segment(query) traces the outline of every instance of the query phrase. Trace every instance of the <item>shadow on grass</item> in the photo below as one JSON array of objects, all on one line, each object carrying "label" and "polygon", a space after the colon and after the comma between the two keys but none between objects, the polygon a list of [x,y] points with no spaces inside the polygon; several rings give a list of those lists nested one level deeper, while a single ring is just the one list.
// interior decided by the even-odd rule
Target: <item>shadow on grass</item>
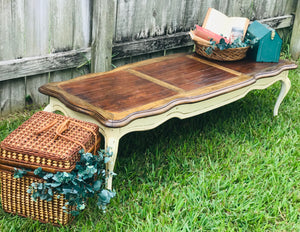
[{"label": "shadow on grass", "polygon": [[[206,113],[190,118],[181,120],[174,118],[166,122],[154,129],[147,131],[130,133],[121,138],[119,147],[118,158],[116,164],[116,172],[120,171],[124,168],[123,163],[128,159],[134,158],[142,161],[145,157],[150,155],[155,156],[158,150],[162,152],[169,149],[169,145],[181,147],[188,139],[215,139],[220,139],[220,133],[224,139],[233,134],[242,135],[241,139],[247,139],[247,133],[249,126],[253,127],[268,123],[269,127],[277,119],[273,117],[273,109],[281,86],[277,84],[275,88],[263,90],[254,91],[250,93],[242,99],[230,104]],[[281,113],[282,105],[279,109],[279,118]],[[173,147],[173,151],[178,148]],[[204,152],[200,148],[200,153]],[[269,97],[271,94],[272,98]]]}]

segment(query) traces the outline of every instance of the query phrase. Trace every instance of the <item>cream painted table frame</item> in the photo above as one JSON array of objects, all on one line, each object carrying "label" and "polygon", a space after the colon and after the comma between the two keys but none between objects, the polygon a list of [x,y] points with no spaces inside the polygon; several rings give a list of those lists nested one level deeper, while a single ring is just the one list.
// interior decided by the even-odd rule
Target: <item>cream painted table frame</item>
[{"label": "cream painted table frame", "polygon": [[[198,102],[178,105],[161,114],[135,119],[125,126],[117,128],[107,127],[100,123],[95,119],[88,115],[74,111],[68,108],[56,98],[50,96],[50,102],[43,111],[51,112],[60,111],[67,116],[97,124],[100,129],[100,133],[104,136],[105,142],[105,149],[109,149],[114,153],[111,159],[106,166],[107,173],[113,173],[118,151],[119,141],[122,137],[128,133],[136,131],[143,131],[152,129],[172,118],[178,118],[183,119],[195,116],[212,110],[233,102],[244,97],[249,91],[259,89],[264,89],[279,81],[281,82],[281,90],[275,105],[273,114],[276,116],[280,105],[290,88],[291,84],[288,75],[288,71],[284,71],[279,74],[274,72],[274,76],[258,79],[255,83],[230,92],[215,96],[211,93],[212,96],[209,99]],[[106,187],[112,190],[112,175],[109,175]]]}]

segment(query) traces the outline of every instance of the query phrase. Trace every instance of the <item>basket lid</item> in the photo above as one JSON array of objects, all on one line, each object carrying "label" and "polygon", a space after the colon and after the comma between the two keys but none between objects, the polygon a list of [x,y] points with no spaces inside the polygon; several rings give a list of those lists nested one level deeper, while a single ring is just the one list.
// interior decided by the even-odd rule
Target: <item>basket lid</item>
[{"label": "basket lid", "polygon": [[76,163],[80,158],[79,151],[83,148],[87,151],[95,151],[100,139],[98,126],[92,123],[86,122],[50,112],[41,111],[36,113],[5,138],[0,145],[0,163],[33,169],[41,166],[46,171],[50,172],[61,171],[70,171],[75,167]]}]

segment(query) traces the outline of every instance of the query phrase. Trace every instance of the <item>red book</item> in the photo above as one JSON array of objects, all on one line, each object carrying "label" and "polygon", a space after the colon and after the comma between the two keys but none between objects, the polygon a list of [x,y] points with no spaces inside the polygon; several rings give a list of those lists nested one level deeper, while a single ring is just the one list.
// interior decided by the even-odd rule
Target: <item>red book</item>
[{"label": "red book", "polygon": [[213,32],[198,25],[196,25],[196,30],[194,30],[194,34],[199,37],[201,38],[210,41],[208,40],[213,39],[213,41],[216,41],[216,43],[219,43],[222,38],[224,39],[226,43],[229,43],[229,40],[226,38]]}]

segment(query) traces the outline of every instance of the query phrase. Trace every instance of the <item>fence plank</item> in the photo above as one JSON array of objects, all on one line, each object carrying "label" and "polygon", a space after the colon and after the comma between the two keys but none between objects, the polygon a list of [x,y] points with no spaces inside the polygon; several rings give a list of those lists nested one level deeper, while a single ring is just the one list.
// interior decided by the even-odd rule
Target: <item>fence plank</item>
[{"label": "fence plank", "polygon": [[115,17],[116,7],[116,0],[103,0],[99,1],[95,0],[93,2],[93,12],[92,35],[92,59],[91,66],[92,72],[97,72],[106,71],[111,69],[112,45],[113,36],[114,30]]},{"label": "fence plank", "polygon": [[265,19],[259,20],[258,21],[264,24],[266,24],[270,26],[271,28],[276,29],[280,29],[289,27],[293,25],[294,16],[292,15],[285,15],[287,16],[282,16],[269,18]]},{"label": "fence plank", "polygon": [[[50,6],[50,10],[51,14],[50,17],[51,23],[50,27],[51,51],[52,53],[68,51],[73,49],[74,39],[74,26],[75,2],[72,0],[52,0]],[[72,74],[72,70],[64,69],[62,71],[58,70],[51,73],[51,77],[50,81],[62,81],[71,79]]]},{"label": "fence plank", "polygon": [[[56,53],[38,57],[29,57],[21,59],[0,62],[0,81],[1,81],[27,76],[67,69],[74,68],[84,63],[88,63],[91,58],[91,48],[86,48],[84,49],[75,50],[64,52]],[[113,44],[112,55],[113,53],[113,60],[133,56],[150,53],[158,51],[181,47],[191,46],[193,44],[188,35],[187,32],[180,32],[175,34],[140,40],[129,42]],[[265,19],[263,22],[272,26],[276,29],[277,27],[282,28],[283,26],[287,27],[291,26],[292,21],[292,15],[287,15],[285,16],[277,17],[270,19]]]},{"label": "fence plank", "polygon": [[64,52],[51,54],[38,57],[30,57],[21,59],[6,61],[0,61],[0,81],[8,80],[13,79],[24,76],[29,76],[44,73],[73,68],[87,62],[90,58],[90,47],[85,49],[76,50]]},{"label": "fence plank", "polygon": [[25,106],[25,97],[24,99],[25,93],[25,82],[24,78],[20,78],[18,79],[1,82],[0,87],[0,115],[3,116],[16,111],[23,110]]},{"label": "fence plank", "polygon": [[[24,1],[8,0],[0,0],[0,16],[1,20],[0,27],[0,60],[11,59],[15,59],[24,56],[24,48],[25,50],[24,41]],[[1,115],[5,115],[9,113],[23,109],[25,106],[25,83],[24,78],[21,78],[10,81],[0,82],[0,97]]]},{"label": "fence plank", "polygon": [[[183,47],[192,46],[193,44],[187,32],[181,32],[170,35],[161,36],[129,42],[121,43],[115,43],[113,47],[113,60],[117,59],[144,54],[151,52],[153,52],[175,48]],[[269,25],[275,29],[278,29],[291,26],[293,22],[293,15],[285,15],[287,16],[274,17],[269,19],[261,20],[265,24]]]},{"label": "fence plank", "polygon": [[[49,31],[48,29],[50,25],[49,14],[50,16],[50,1],[48,0],[44,1],[30,0],[25,1],[24,12],[26,20],[24,21],[25,25],[25,42],[26,48],[24,52],[25,57],[41,56],[49,53],[50,42],[49,37]],[[44,84],[48,82],[48,74],[44,72],[36,76],[35,73],[24,73],[20,72],[20,75],[14,75],[14,77],[25,76],[25,101],[26,105],[31,106],[38,106],[43,104],[48,101],[48,97],[39,93],[36,88],[41,84]],[[36,66],[33,66],[31,70],[36,70],[40,64],[36,64]],[[22,69],[22,66],[18,67]],[[16,66],[12,67],[15,68]]]},{"label": "fence plank", "polygon": [[73,45],[73,49],[78,49],[87,48],[90,46],[91,34],[91,1],[89,0],[75,0],[74,8],[73,24],[74,32]]},{"label": "fence plank", "polygon": [[0,26],[0,61],[10,59],[14,59],[19,58],[24,56],[24,1],[8,0],[0,0],[0,17],[1,21]]},{"label": "fence plank", "polygon": [[113,59],[117,59],[125,57],[135,56],[147,53],[160,51],[178,47],[189,46],[193,45],[193,43],[190,38],[187,32],[182,32],[171,35],[161,36],[153,38],[151,38],[129,42],[117,44],[114,44],[113,49]]},{"label": "fence plank", "polygon": [[11,107],[11,85],[12,81],[3,81],[5,82],[1,82],[0,87],[0,115],[2,116],[11,112],[10,105]]},{"label": "fence plank", "polygon": [[300,2],[299,0],[295,13],[296,15],[294,24],[293,29],[291,40],[291,49],[290,47],[292,58],[296,60],[296,59],[300,58]]}]

